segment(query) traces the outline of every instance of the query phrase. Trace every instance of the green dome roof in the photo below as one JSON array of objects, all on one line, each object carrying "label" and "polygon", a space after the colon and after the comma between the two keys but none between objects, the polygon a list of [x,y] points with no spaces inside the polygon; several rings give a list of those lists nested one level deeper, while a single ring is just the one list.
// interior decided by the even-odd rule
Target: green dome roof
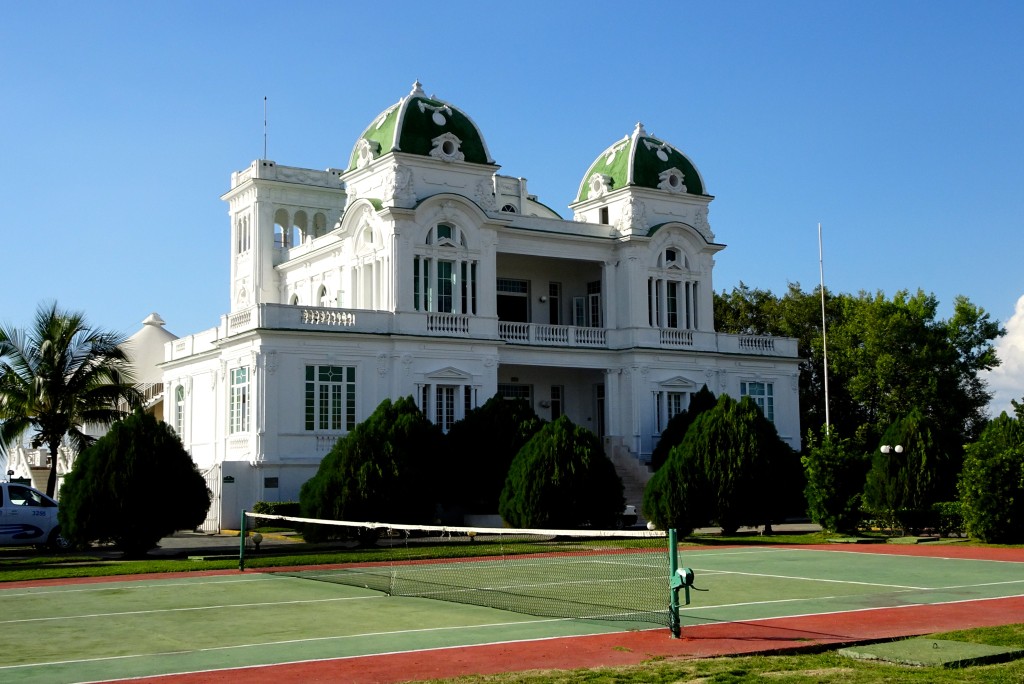
[{"label": "green dome roof", "polygon": [[464,161],[481,164],[494,164],[480,131],[471,118],[450,103],[427,97],[417,81],[408,95],[376,117],[361,135],[352,152],[348,171],[363,166],[370,161],[393,151],[433,157],[446,161]]},{"label": "green dome roof", "polygon": [[703,181],[695,166],[685,155],[672,145],[648,135],[641,124],[637,124],[632,134],[623,138],[606,149],[589,168],[582,181],[575,201],[578,202],[629,186],[658,189],[677,194],[705,195],[705,189]]}]

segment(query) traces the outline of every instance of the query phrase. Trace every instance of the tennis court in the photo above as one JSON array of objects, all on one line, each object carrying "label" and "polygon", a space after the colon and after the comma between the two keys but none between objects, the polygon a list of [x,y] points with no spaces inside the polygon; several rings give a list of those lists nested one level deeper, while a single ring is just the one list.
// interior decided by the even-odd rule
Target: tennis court
[{"label": "tennis court", "polygon": [[[1024,595],[1024,550],[939,547],[908,549],[762,546],[681,549],[680,560],[697,574],[691,604],[682,608],[683,640],[670,639],[668,629],[643,619],[553,618],[419,597],[392,597],[378,591],[288,574],[249,571],[80,583],[46,582],[0,586],[4,643],[0,653],[0,679],[7,682],[83,682],[189,673],[201,678],[236,676],[247,681],[299,681],[308,675],[290,677],[281,664],[317,666],[322,675],[342,681],[393,681],[452,675],[449,669],[433,665],[465,660],[473,672],[472,657],[462,658],[455,653],[510,653],[511,668],[492,656],[489,668],[524,669],[535,667],[517,648],[571,644],[570,652],[584,659],[591,643],[625,658],[632,649],[668,655],[692,655],[699,636],[747,633],[753,625],[828,624],[863,624],[884,635],[887,617],[894,611],[917,616],[913,629],[919,632],[1020,621]],[[560,558],[531,560],[536,576],[557,585]],[[572,569],[574,583],[604,585],[582,566]],[[381,663],[403,658],[400,673],[388,680]],[[548,658],[545,667],[560,666],[561,660]]]}]

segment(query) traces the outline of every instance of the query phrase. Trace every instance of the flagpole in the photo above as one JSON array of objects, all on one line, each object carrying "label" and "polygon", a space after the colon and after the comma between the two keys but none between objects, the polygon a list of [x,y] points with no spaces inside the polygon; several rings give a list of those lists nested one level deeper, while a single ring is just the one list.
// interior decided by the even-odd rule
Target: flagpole
[{"label": "flagpole", "polygon": [[265,95],[264,100],[264,142],[263,159],[266,160],[267,158],[267,98]]},{"label": "flagpole", "polygon": [[820,287],[821,297],[822,323],[823,353],[824,385],[825,401],[825,420],[826,436],[829,432],[830,428],[829,393],[827,351],[826,324],[825,292],[825,288],[823,272],[823,260],[822,237],[821,223],[819,221],[818,226],[819,260]]}]

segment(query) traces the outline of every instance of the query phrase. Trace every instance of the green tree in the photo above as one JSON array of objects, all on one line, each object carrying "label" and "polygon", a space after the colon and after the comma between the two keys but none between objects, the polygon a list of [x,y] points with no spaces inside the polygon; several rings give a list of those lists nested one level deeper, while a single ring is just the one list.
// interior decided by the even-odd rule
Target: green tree
[{"label": "green tree", "polygon": [[571,529],[586,526],[609,529],[614,527],[624,507],[623,484],[613,465],[605,454],[600,440],[590,431],[574,424],[564,415],[555,421],[547,424],[526,443],[513,460],[499,502],[499,511],[505,522],[514,527]]},{"label": "green tree", "polygon": [[[790,283],[783,297],[777,297],[767,290],[751,289],[742,283],[731,292],[715,296],[715,324],[718,331],[735,334],[781,336],[796,338],[798,355],[800,359],[799,393],[802,434],[809,429],[818,430],[825,422],[824,390],[825,376],[822,325],[821,292],[819,288],[809,293],[803,291],[798,283]],[[839,318],[840,300],[825,292],[827,322],[830,332]],[[848,404],[842,386],[836,387],[830,386],[830,402],[833,408],[840,408]]]},{"label": "green tree", "polygon": [[492,513],[498,510],[498,503],[511,464],[517,453],[544,424],[527,401],[520,399],[509,400],[496,395],[481,406],[470,411],[464,419],[453,424],[445,437],[447,458],[445,483],[449,502],[467,507],[470,512]]},{"label": "green tree", "polygon": [[153,416],[139,411],[114,424],[107,433],[79,455],[63,486],[59,516],[62,529],[70,542],[81,546],[95,541],[112,542],[129,556],[143,554],[154,547],[160,539],[178,530],[195,528],[205,520],[211,501],[204,479],[173,429]]},{"label": "green tree", "polygon": [[665,530],[674,528],[680,536],[687,536],[696,528],[709,524],[714,516],[704,485],[704,474],[700,472],[698,458],[692,449],[685,448],[682,443],[670,450],[665,462],[652,476],[644,490],[642,508],[644,516],[658,528]]},{"label": "green tree", "polygon": [[[962,297],[955,298],[953,316],[948,320],[937,319],[938,303],[934,295],[899,291],[889,300],[882,293],[834,296],[825,292],[830,415],[832,427],[841,437],[852,439],[852,449],[869,453],[880,438],[878,426],[891,424],[916,407],[935,420],[949,444],[963,444],[973,440],[985,423],[985,409],[991,397],[981,374],[999,364],[991,343],[1005,331],[983,310]],[[824,392],[825,372],[820,290],[805,294],[797,284],[791,284],[783,297],[774,297],[770,292],[739,287],[730,294],[715,295],[716,326],[720,331],[739,334],[783,335],[797,338],[800,363],[801,430],[819,432],[825,421]]]},{"label": "green tree", "polygon": [[701,389],[693,395],[687,409],[672,417],[662,432],[658,443],[652,452],[651,467],[655,472],[667,461],[668,455],[672,448],[681,443],[687,431],[697,416],[715,406],[716,399],[713,393],[704,384]]},{"label": "green tree", "polygon": [[46,493],[52,497],[56,491],[58,450],[65,437],[79,454],[95,440],[82,430],[86,425],[108,427],[128,413],[119,406],[134,407],[141,403],[129,369],[129,360],[121,346],[126,339],[119,334],[90,327],[82,314],[62,311],[53,303],[40,305],[31,327],[25,330],[0,326],[0,449],[5,450],[15,443],[29,430],[33,431],[31,442],[34,447],[47,446],[51,457]]},{"label": "green tree", "polygon": [[971,536],[988,543],[1024,543],[1024,417],[1012,418],[1004,412],[987,426],[977,441],[966,447],[966,455],[959,485],[964,521]]},{"label": "green tree", "polygon": [[804,467],[806,478],[805,494],[810,518],[825,530],[831,532],[845,532],[854,531],[860,521],[861,495],[869,462],[860,455],[851,450],[849,440],[840,438],[829,430],[819,437],[809,430],[806,453],[801,460]]},{"label": "green tree", "polygon": [[646,516],[660,526],[672,525],[680,529],[709,520],[716,522],[725,533],[732,533],[741,525],[768,525],[787,507],[790,489],[785,482],[797,457],[779,437],[772,423],[765,418],[756,404],[747,396],[738,402],[727,395],[721,395],[713,408],[700,414],[687,432],[681,444],[672,449],[665,464],[650,481],[645,492],[643,510]]},{"label": "green tree", "polygon": [[300,507],[304,517],[324,519],[419,524],[433,524],[438,496],[436,491],[442,435],[440,429],[425,417],[409,396],[392,402],[386,399],[376,408],[372,415],[339,440],[321,462],[317,473],[300,489]]},{"label": "green tree", "polygon": [[[951,459],[936,422],[916,408],[896,422],[883,433],[880,447],[875,450],[872,457],[872,465],[867,475],[864,492],[864,506],[891,527],[918,527],[917,522],[923,519],[936,503],[951,499],[954,493],[956,472],[960,469],[951,467]],[[881,451],[881,446],[889,447],[886,452]]]}]

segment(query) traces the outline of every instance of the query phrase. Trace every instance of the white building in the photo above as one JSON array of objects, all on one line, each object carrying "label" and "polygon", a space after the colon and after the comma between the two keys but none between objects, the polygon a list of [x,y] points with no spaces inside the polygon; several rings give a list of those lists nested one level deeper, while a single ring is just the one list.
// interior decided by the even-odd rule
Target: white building
[{"label": "white building", "polygon": [[455,105],[426,96],[417,83],[409,94],[375,118],[357,140],[346,166],[322,171],[282,166],[263,159],[232,175],[229,192],[231,309],[216,328],[168,342],[163,370],[165,420],[175,427],[216,493],[209,527],[235,527],[241,511],[259,500],[293,500],[336,440],[367,417],[383,399],[411,395],[431,420],[446,428],[495,394],[527,398],[542,418],[563,414],[600,435],[615,460],[647,461],[664,425],[704,383],[716,394],[754,395],[786,441],[799,448],[798,367],[796,340],[720,334],[714,332],[712,270],[719,245],[708,223],[709,193],[695,165],[677,148],[646,133],[642,126],[604,150],[583,174],[570,222],[529,195],[525,179],[501,175],[477,125]]},{"label": "white building", "polygon": [[[130,358],[133,377],[142,397],[142,410],[162,418],[164,414],[162,375],[161,365],[164,360],[167,343],[178,338],[162,327],[166,324],[155,311],[144,319],[141,328],[126,340],[122,348]],[[50,470],[50,457],[48,447],[28,448],[19,445],[12,448],[8,454],[7,477],[29,480],[33,487],[45,492]],[[78,453],[68,445],[62,444],[58,451],[57,476],[57,493],[58,497],[65,476],[72,468]],[[93,424],[83,426],[83,432],[97,439],[106,433],[106,427]]]}]

